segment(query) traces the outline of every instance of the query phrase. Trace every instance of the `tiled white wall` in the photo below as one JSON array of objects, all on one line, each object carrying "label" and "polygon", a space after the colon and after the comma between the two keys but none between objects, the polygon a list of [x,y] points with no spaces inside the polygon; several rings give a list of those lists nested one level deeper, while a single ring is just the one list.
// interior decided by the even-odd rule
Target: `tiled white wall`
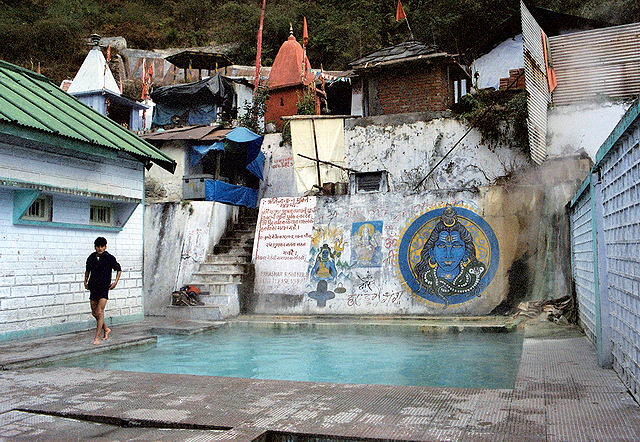
[{"label": "tiled white wall", "polygon": [[18,146],[0,143],[0,178],[5,178],[71,189],[140,198],[143,192],[142,169],[141,163],[125,158],[103,159],[98,162],[96,157],[77,158],[86,155],[80,154],[58,153],[39,151]]},{"label": "tiled white wall", "polygon": [[[110,292],[105,316],[111,320],[142,313],[143,210],[142,203],[138,206],[121,232],[13,224],[13,189],[0,186],[0,340],[24,336],[46,334],[53,331],[87,327],[94,320],[90,313],[89,294],[82,285],[87,256],[94,251],[93,242],[97,236],[104,236],[108,242],[108,251],[117,257],[123,271],[118,287]],[[94,162],[19,148],[11,148],[12,152],[8,155],[8,146],[0,144],[0,178],[14,177],[21,180],[74,189],[85,189],[102,193],[142,198],[143,180],[142,166],[125,159]],[[55,221],[79,223],[79,218],[88,219],[89,200],[54,194],[53,200]],[[20,171],[10,170],[10,167],[19,167]]]}]

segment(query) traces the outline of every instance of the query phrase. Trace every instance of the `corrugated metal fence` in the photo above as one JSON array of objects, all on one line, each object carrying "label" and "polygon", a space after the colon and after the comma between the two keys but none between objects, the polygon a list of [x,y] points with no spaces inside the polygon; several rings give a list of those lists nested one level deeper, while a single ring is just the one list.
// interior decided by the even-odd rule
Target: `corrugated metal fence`
[{"label": "corrugated metal fence", "polygon": [[546,158],[547,113],[550,97],[548,87],[540,26],[521,0],[521,13],[526,87],[528,95],[527,105],[528,115],[527,122],[531,157],[537,164],[541,164]]},{"label": "corrugated metal fence", "polygon": [[573,33],[549,38],[551,57],[557,80],[557,86],[553,93],[553,105],[564,105],[593,100],[598,97],[623,98],[635,97],[640,91],[640,23],[629,24]]},{"label": "corrugated metal fence", "polygon": [[580,312],[580,320],[588,336],[596,344],[600,363],[604,366],[612,366],[637,399],[640,399],[640,98],[634,103],[599,150],[593,170],[570,204],[572,260],[572,271]]}]

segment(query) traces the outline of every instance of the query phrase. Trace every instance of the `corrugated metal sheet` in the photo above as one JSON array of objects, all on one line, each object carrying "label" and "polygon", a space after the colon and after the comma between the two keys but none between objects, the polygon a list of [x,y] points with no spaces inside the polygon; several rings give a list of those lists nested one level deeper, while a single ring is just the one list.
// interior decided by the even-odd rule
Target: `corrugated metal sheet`
[{"label": "corrugated metal sheet", "polygon": [[45,134],[59,146],[65,148],[65,144],[71,141],[78,142],[88,151],[100,149],[105,149],[126,152],[143,161],[152,161],[171,172],[175,171],[175,162],[150,144],[113,121],[81,103],[51,82],[48,78],[12,64],[0,61],[0,123],[4,123],[4,130],[16,135],[30,131],[40,134]]},{"label": "corrugated metal sheet", "polygon": [[546,158],[547,110],[550,99],[544,63],[544,56],[540,31],[540,27],[521,0],[521,13],[523,36],[523,44],[525,68],[526,89],[528,93],[528,128],[531,157],[537,164],[541,164]]},{"label": "corrugated metal sheet", "polygon": [[580,32],[549,38],[551,58],[557,77],[558,85],[553,94],[553,105],[565,105],[590,100],[599,96],[615,98],[629,98],[640,94],[640,23],[630,24]]}]

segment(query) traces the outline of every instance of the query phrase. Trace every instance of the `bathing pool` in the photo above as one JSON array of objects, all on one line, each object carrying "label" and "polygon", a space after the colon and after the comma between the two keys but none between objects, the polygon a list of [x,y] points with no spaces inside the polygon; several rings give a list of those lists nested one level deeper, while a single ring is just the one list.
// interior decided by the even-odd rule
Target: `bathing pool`
[{"label": "bathing pool", "polygon": [[517,332],[493,333],[489,332],[425,333],[414,327],[338,327],[284,328],[245,326],[226,326],[213,331],[189,336],[159,335],[156,345],[137,346],[60,361],[54,365],[130,371],[321,382],[477,388],[513,388],[521,355],[523,336]]}]

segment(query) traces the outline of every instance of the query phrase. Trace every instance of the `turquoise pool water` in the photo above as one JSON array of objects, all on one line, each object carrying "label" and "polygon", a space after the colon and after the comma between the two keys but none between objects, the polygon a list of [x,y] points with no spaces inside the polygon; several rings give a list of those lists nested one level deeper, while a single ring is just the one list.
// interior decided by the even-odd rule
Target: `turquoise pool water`
[{"label": "turquoise pool water", "polygon": [[323,382],[454,387],[483,388],[513,388],[521,354],[523,336],[519,333],[489,333],[467,332],[448,334],[426,334],[414,329],[410,332],[385,329],[381,327],[358,330],[343,327],[315,329],[278,329],[263,327],[236,327],[223,327],[213,332],[189,336],[160,335],[156,346],[133,347],[62,361],[56,365],[132,371]]}]

